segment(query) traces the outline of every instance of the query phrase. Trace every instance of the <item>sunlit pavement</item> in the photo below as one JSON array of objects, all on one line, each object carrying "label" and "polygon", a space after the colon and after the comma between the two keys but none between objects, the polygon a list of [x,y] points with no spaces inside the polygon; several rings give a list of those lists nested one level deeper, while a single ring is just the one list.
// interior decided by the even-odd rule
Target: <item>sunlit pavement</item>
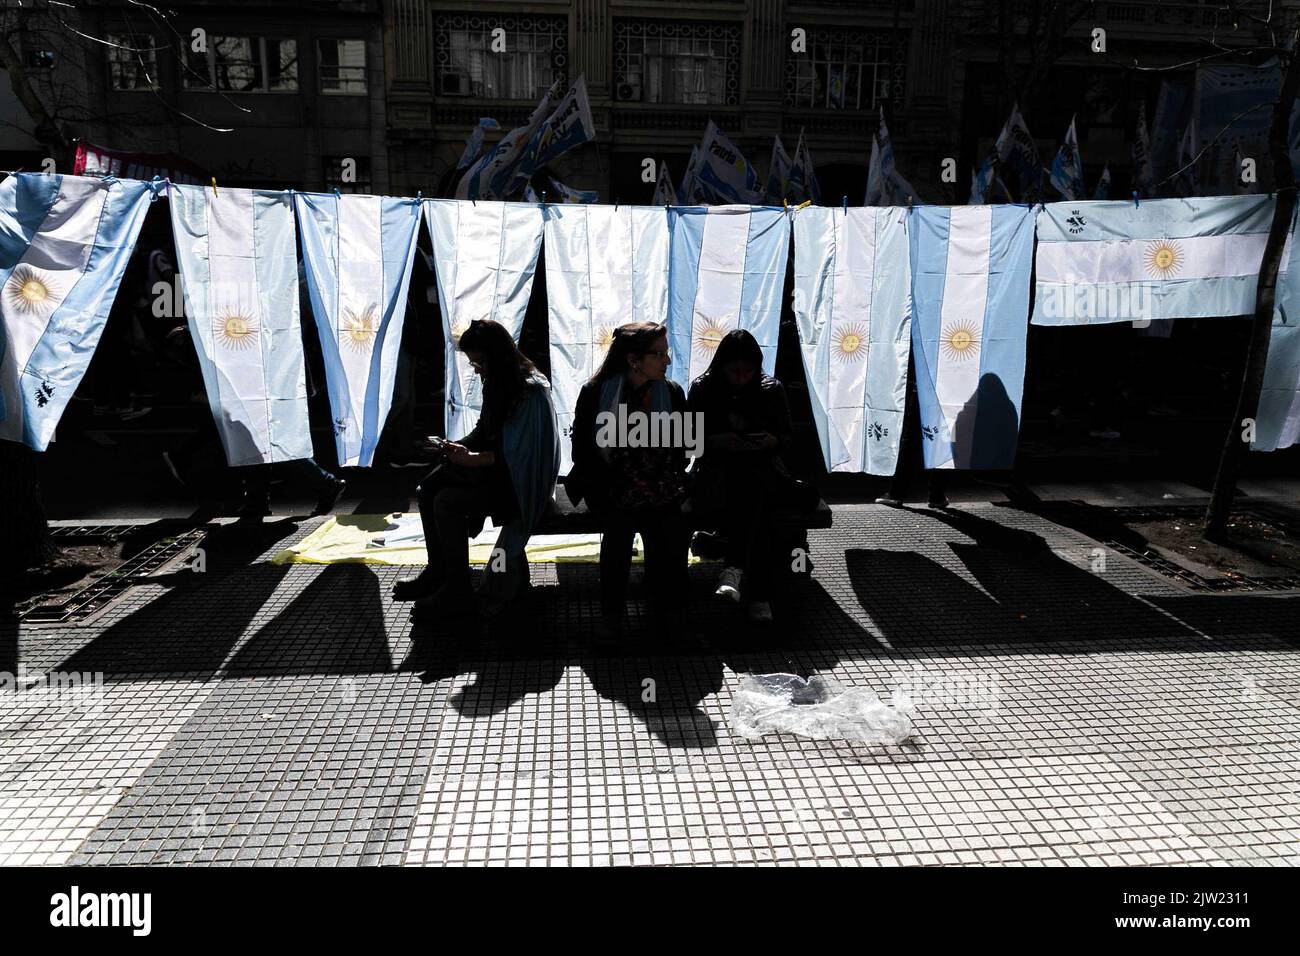
[{"label": "sunlit pavement", "polygon": [[[270,565],[269,556],[320,522],[273,522],[257,540],[210,540],[204,573],[179,572],[136,586],[84,624],[22,626],[4,669],[21,672],[25,689],[0,691],[0,862],[11,864],[756,864],[1294,864],[1300,861],[1300,593],[1210,595],[1191,591],[1077,533],[1004,505],[965,502],[947,512],[837,505],[834,529],[811,534],[814,574],[798,584],[776,627],[754,631],[711,595],[717,564],[694,566],[688,616],[698,634],[665,636],[647,630],[634,571],[629,642],[614,651],[595,647],[596,571],[587,565],[534,566],[534,591],[513,614],[485,625],[472,619],[415,629],[388,589],[407,569],[359,566]],[[729,729],[731,696],[746,673],[817,673],[888,696],[902,683],[917,697],[916,733],[909,743],[888,748],[776,735],[751,744]]]}]

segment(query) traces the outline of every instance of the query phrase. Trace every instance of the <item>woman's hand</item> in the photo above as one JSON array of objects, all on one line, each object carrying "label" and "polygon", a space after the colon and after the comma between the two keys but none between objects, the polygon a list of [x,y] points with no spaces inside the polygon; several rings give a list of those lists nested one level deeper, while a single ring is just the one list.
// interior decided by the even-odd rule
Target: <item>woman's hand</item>
[{"label": "woman's hand", "polygon": [[448,460],[457,465],[468,467],[486,467],[495,464],[495,455],[491,452],[474,452],[462,445],[454,443],[447,443],[446,447]]}]

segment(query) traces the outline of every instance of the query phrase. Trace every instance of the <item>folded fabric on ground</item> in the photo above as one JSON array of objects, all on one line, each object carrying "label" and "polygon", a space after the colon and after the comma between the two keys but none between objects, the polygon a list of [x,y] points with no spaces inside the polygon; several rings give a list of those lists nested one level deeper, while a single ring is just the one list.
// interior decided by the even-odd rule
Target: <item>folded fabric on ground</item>
[{"label": "folded fabric on ground", "polygon": [[[397,513],[388,515],[355,515],[331,517],[300,542],[277,553],[272,559],[273,564],[305,563],[314,564],[359,563],[394,566],[423,565],[428,562],[419,515]],[[525,550],[530,563],[596,563],[599,559],[600,535],[596,533],[533,535]],[[469,543],[470,564],[485,565],[489,561],[500,529],[489,523]],[[641,561],[642,549],[639,536],[635,543],[634,561]]]}]

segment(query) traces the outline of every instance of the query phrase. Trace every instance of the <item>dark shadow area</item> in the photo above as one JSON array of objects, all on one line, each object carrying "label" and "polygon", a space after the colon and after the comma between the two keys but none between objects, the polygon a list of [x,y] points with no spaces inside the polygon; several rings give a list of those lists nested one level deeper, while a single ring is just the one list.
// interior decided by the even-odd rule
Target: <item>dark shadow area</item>
[{"label": "dark shadow area", "polygon": [[287,566],[258,563],[224,574],[193,575],[195,584],[172,589],[113,625],[58,666],[58,670],[80,672],[103,672],[107,680],[141,674],[155,678],[167,675],[188,679],[207,679],[213,677],[249,625],[262,610],[286,574]]},{"label": "dark shadow area", "polygon": [[386,673],[393,669],[378,582],[372,570],[362,565],[339,564],[326,566],[288,606],[242,645],[224,670],[227,677],[251,677],[303,675],[352,675]]}]

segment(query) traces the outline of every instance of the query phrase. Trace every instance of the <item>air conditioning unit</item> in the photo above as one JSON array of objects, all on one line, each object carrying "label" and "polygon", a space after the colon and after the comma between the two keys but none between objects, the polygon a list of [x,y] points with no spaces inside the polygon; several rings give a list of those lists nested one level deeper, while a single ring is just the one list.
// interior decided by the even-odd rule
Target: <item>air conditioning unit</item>
[{"label": "air conditioning unit", "polygon": [[472,91],[470,77],[466,74],[447,73],[442,75],[441,86],[441,95],[469,97]]},{"label": "air conditioning unit", "polygon": [[616,100],[626,102],[641,101],[642,97],[642,89],[640,84],[622,83],[617,85],[616,94]]}]

